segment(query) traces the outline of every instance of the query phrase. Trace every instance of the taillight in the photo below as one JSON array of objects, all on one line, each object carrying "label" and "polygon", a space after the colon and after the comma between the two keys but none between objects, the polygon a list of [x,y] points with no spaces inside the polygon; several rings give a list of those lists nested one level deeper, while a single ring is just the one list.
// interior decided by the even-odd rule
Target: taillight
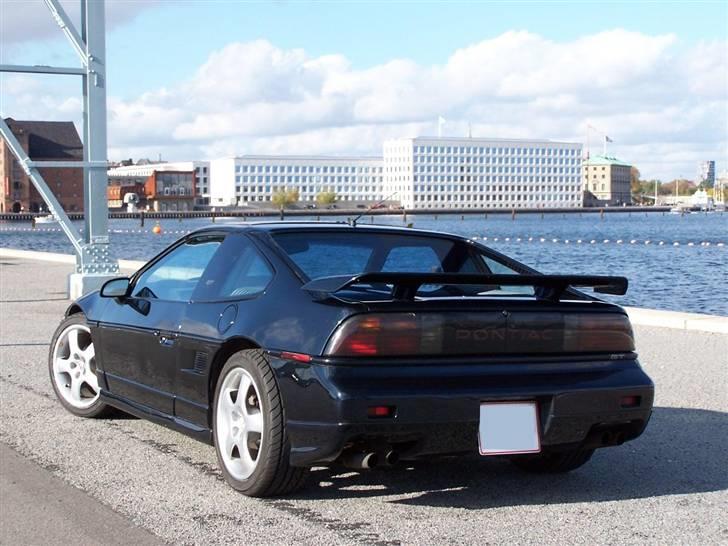
[{"label": "taillight", "polygon": [[414,313],[393,313],[377,315],[362,315],[351,318],[342,325],[329,343],[325,352],[327,355],[348,356],[384,356],[417,355],[421,350],[421,331],[420,324]]},{"label": "taillight", "polygon": [[597,314],[576,313],[565,315],[564,328],[564,352],[602,352],[617,353],[634,351],[635,347],[632,328],[627,315],[613,313]]},{"label": "taillight", "polygon": [[462,355],[476,355],[521,354],[525,355],[575,353],[624,353],[634,351],[634,341],[628,317],[618,313],[588,313],[567,311],[560,312],[518,311],[505,314],[501,311],[465,311],[364,314],[351,317],[339,327],[327,345],[324,354],[330,356],[367,357]]}]

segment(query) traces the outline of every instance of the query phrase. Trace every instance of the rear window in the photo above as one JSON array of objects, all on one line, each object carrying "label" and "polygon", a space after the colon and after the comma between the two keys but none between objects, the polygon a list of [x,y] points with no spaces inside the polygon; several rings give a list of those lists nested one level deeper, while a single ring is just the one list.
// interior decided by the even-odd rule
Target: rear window
[{"label": "rear window", "polygon": [[369,232],[351,233],[337,233],[333,232],[309,233],[282,233],[273,235],[275,240],[309,279],[330,276],[386,271],[395,272],[478,272],[476,263],[465,244],[449,240],[432,237],[405,236],[394,234],[382,234]]},{"label": "rear window", "polygon": [[[273,233],[273,238],[308,279],[344,275],[353,275],[369,272],[466,273],[501,273],[518,274],[515,270],[489,256],[482,255],[465,242],[435,237],[361,231],[357,232],[293,232]],[[423,285],[418,295],[436,296],[511,295],[533,295],[532,287],[467,286],[455,286]],[[386,287],[369,287],[370,291],[380,289],[384,292]]]}]

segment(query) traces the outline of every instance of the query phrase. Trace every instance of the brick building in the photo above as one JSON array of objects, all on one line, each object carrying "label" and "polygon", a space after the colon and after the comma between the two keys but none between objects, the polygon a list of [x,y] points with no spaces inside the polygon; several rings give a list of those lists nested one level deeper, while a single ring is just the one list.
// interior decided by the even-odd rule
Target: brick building
[{"label": "brick building", "polygon": [[[73,122],[21,121],[6,117],[5,121],[32,161],[83,161],[83,146]],[[47,208],[44,202],[3,139],[0,142],[0,212],[38,212]],[[64,210],[71,212],[79,212],[83,210],[83,170],[79,168],[41,168],[40,173],[57,198]]]},{"label": "brick building", "polygon": [[107,196],[109,209],[120,209],[126,206],[124,199],[127,194],[132,193],[136,194],[137,198],[136,205],[143,209],[146,205],[145,190],[145,184],[148,177],[140,176],[117,176],[109,175],[108,179]]},{"label": "brick building", "polygon": [[195,202],[196,178],[194,171],[155,171],[147,179],[145,183],[145,196],[147,207],[155,211],[190,211],[194,209]]}]

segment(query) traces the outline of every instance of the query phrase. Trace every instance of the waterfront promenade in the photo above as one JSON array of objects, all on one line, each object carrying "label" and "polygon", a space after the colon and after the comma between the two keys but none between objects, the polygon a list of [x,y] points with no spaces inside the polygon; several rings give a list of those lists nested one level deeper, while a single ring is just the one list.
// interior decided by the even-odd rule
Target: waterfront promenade
[{"label": "waterfront promenade", "polygon": [[[66,279],[72,268],[72,258],[55,255],[41,260],[13,251],[0,252],[0,543],[139,542],[282,544],[365,544],[528,543],[713,544],[728,541],[728,356],[728,318],[631,309],[642,364],[656,383],[655,412],[644,436],[632,443],[599,451],[588,465],[567,476],[535,476],[519,473],[503,461],[476,458],[414,465],[405,470],[362,473],[324,469],[314,471],[308,486],[292,498],[253,500],[233,492],[220,478],[213,448],[146,421],[128,418],[83,421],[65,412],[53,396],[47,370],[48,342],[66,307]],[[139,264],[125,261],[122,268],[134,268]]]}]

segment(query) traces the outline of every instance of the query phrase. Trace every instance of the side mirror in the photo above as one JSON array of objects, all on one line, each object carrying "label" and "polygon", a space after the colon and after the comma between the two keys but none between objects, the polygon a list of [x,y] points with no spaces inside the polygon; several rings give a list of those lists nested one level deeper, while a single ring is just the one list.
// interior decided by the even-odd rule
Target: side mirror
[{"label": "side mirror", "polygon": [[117,278],[109,280],[102,285],[100,292],[100,296],[110,298],[123,297],[127,296],[130,288],[130,279],[126,277],[121,278]]}]

